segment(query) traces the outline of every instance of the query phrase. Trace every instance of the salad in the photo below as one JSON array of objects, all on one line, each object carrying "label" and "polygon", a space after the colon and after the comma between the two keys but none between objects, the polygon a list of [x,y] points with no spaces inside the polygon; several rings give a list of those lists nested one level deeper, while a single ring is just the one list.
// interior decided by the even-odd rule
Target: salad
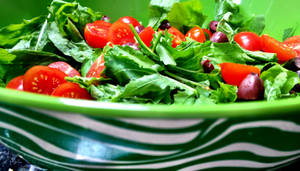
[{"label": "salad", "polygon": [[125,16],[113,22],[106,16],[87,7],[83,7],[77,1],[71,2],[59,0],[53,0],[48,8],[49,14],[24,21],[23,23],[10,25],[0,29],[0,86],[12,89],[60,97],[74,98],[112,102],[165,104],[212,104],[259,100],[273,101],[277,99],[297,96],[300,91],[300,36],[293,35],[293,31],[285,33],[283,41],[279,41],[266,34],[262,34],[265,26],[264,21],[264,16],[255,16],[245,13],[234,0],[216,0],[215,17],[212,22],[203,12],[203,8],[199,0],[191,0],[186,2],[153,0],[150,3],[150,20],[148,25],[144,25],[133,17]]}]

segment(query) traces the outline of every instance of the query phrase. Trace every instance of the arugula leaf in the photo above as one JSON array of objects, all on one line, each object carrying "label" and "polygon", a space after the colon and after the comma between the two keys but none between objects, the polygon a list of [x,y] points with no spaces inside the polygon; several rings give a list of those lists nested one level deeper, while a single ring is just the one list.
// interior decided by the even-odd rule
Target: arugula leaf
[{"label": "arugula leaf", "polygon": [[212,92],[212,96],[211,98],[216,100],[216,103],[226,103],[235,102],[237,99],[237,90],[238,90],[236,86],[234,86],[222,83],[223,82],[219,82],[220,88]]},{"label": "arugula leaf", "polygon": [[105,75],[117,81],[122,85],[128,84],[127,83],[131,80],[133,80],[144,76],[145,75],[150,75],[157,72],[158,71],[160,66],[156,64],[141,52],[133,49],[127,46],[124,47],[120,46],[115,46],[112,48],[108,49],[104,56],[105,65],[106,67],[105,71]]},{"label": "arugula leaf", "polygon": [[88,89],[91,94],[91,96],[99,101],[110,102],[116,97],[123,91],[124,87],[112,85],[113,84],[103,84],[105,85],[101,85],[95,86],[93,85],[90,87]]},{"label": "arugula leaf", "polygon": [[32,35],[33,32],[39,31],[43,24],[46,18],[45,16],[39,16],[41,17],[36,17],[30,20],[24,20],[23,23],[19,24],[15,24],[7,26],[0,29],[0,48],[11,48],[16,45],[19,41],[23,40],[28,40],[32,39],[35,35]]},{"label": "arugula leaf", "polygon": [[124,98],[138,97],[146,99],[150,99],[154,103],[159,103],[165,100],[165,98],[170,99],[171,99],[171,91],[182,91],[188,96],[195,94],[196,90],[192,88],[168,77],[163,76],[159,74],[154,74],[150,75],[147,75],[142,77],[135,80],[130,81],[125,87],[124,91],[112,100],[117,101]]},{"label": "arugula leaf", "polygon": [[63,37],[61,33],[58,28],[57,24],[54,22],[53,21],[50,25],[50,29],[48,33],[48,36],[51,41],[55,46],[58,49],[65,55],[73,58],[78,62],[82,63],[82,62],[94,57],[95,56],[99,56],[100,54],[92,48],[83,40],[79,42],[74,42]]},{"label": "arugula leaf", "polygon": [[290,95],[289,93],[291,90],[295,85],[300,83],[300,80],[298,74],[294,72],[288,70],[284,68],[278,64],[277,64],[272,67],[266,71],[264,71],[261,75],[262,80],[264,81],[265,93],[265,97],[268,101],[272,101],[280,98],[284,95]]},{"label": "arugula leaf", "polygon": [[284,35],[283,33],[282,41],[284,41],[289,38],[295,35],[295,33],[297,30],[299,26],[299,24],[298,24],[294,27],[288,28],[284,30]]},{"label": "arugula leaf", "polygon": [[191,1],[181,2],[175,3],[172,7],[170,12],[169,12],[167,16],[168,20],[172,26],[178,29],[184,33],[185,33],[192,28],[197,25],[201,27],[203,24],[206,18],[202,13],[202,5],[199,0],[189,0]]},{"label": "arugula leaf", "polygon": [[91,9],[86,7],[82,7],[79,3],[75,2],[70,2],[59,0],[53,0],[49,8],[48,9],[54,18],[55,21],[59,29],[59,30],[63,37],[67,37],[73,41],[77,42],[83,40],[83,38],[84,28],[87,23],[90,23],[95,21],[101,19],[102,15],[101,13],[95,12]]},{"label": "arugula leaf", "polygon": [[106,78],[102,78],[104,77],[99,78],[91,77],[91,78],[75,76],[76,77],[66,77],[65,79],[70,82],[79,84],[82,88],[88,88],[93,85],[97,85],[111,80],[112,79]]}]

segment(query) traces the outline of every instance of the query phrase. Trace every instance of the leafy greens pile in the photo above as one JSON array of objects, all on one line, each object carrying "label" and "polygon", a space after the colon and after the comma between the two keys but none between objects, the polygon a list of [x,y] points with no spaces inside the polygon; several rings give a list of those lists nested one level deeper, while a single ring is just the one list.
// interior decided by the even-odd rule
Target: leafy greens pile
[{"label": "leafy greens pile", "polygon": [[[246,51],[233,41],[233,35],[240,31],[251,31],[261,34],[264,28],[264,16],[251,16],[247,14],[232,0],[216,0],[216,20],[221,21],[217,29],[223,32],[232,40],[227,43],[214,43],[210,41],[202,43],[189,39],[176,48],[172,48],[172,36],[166,32],[155,35],[150,49],[134,33],[141,49],[137,51],[127,46],[106,47],[102,50],[89,47],[84,40],[83,31],[86,24],[101,19],[102,14],[94,11],[89,8],[80,6],[77,2],[67,2],[60,0],[54,0],[49,7],[49,15],[37,17],[19,24],[11,25],[0,29],[0,83],[3,87],[8,81],[16,76],[24,74],[26,70],[35,65],[45,65],[57,61],[65,61],[81,71],[83,77],[65,78],[69,81],[77,83],[88,90],[94,98],[100,101],[138,103],[187,104],[212,104],[233,102],[237,100],[237,87],[225,84],[221,77],[219,63],[230,62],[257,66],[265,70],[262,75],[265,85],[265,99],[274,100],[283,97],[290,96],[289,91],[300,82],[297,74],[288,70],[277,64],[276,54]],[[207,22],[207,16],[203,13],[201,3],[197,0],[182,2],[178,0],[151,0],[150,5],[150,20],[149,25],[157,29],[162,21],[166,19],[175,27],[184,32],[197,25],[204,28]],[[110,79],[84,78],[94,60],[103,52],[106,68],[103,74]],[[216,67],[212,73],[204,73],[201,62],[208,59]]]}]

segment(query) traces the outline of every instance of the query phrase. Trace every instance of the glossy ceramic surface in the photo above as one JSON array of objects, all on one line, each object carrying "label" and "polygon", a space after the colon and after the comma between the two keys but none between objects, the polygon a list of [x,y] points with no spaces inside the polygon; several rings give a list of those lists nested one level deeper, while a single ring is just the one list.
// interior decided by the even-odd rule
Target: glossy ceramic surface
[{"label": "glossy ceramic surface", "polygon": [[[262,101],[219,105],[192,106],[174,105],[170,106],[160,105],[134,105],[63,99],[20,92],[0,88],[0,141],[34,164],[52,170],[116,170],[149,169],[184,170],[203,170],[208,169],[233,170],[274,169],[295,161],[300,155],[300,98],[284,99],[270,103]],[[299,0],[241,0],[245,10],[257,14],[265,14],[267,26],[265,32],[280,40],[286,28],[295,27],[300,24],[300,16],[297,8],[300,4]],[[140,1],[136,0],[126,1],[119,0],[103,1],[86,0],[81,2],[86,5],[90,4],[95,9],[103,9],[106,13],[114,18],[125,15],[132,15],[145,22],[147,18],[147,0]],[[29,17],[43,12],[46,1],[28,0],[20,0],[18,1],[5,1],[5,5],[0,6],[0,14],[3,25],[14,20],[18,22],[24,17]],[[213,16],[213,0],[201,0],[207,15]],[[5,21],[3,16],[12,15],[11,21]],[[300,31],[298,27],[296,34],[300,35]],[[10,11],[16,11],[13,15]]]}]

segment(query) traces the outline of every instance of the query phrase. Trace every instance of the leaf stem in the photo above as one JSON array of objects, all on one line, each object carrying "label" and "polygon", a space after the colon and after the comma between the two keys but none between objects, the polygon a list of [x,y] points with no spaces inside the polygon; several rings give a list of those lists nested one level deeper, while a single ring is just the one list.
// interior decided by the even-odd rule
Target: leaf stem
[{"label": "leaf stem", "polygon": [[158,57],[147,45],[143,42],[134,28],[132,24],[130,24],[130,28],[139,44],[140,44],[141,48],[145,49],[147,53],[153,57],[155,59],[153,60],[160,61],[159,55]]},{"label": "leaf stem", "polygon": [[154,52],[158,44],[160,39],[163,34],[163,32],[159,32],[157,37],[154,43],[153,44],[152,51]]}]

